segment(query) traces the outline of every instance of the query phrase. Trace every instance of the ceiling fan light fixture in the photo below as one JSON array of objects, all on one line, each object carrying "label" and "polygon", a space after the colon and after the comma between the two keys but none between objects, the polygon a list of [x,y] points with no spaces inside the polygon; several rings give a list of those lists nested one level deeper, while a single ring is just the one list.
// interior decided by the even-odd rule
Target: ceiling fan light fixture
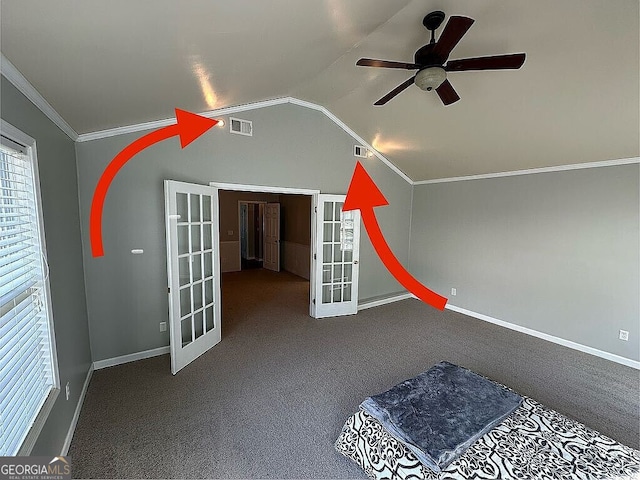
[{"label": "ceiling fan light fixture", "polygon": [[437,88],[446,80],[446,71],[441,67],[433,66],[435,67],[428,67],[418,72],[415,77],[415,84],[421,89],[427,91]]}]

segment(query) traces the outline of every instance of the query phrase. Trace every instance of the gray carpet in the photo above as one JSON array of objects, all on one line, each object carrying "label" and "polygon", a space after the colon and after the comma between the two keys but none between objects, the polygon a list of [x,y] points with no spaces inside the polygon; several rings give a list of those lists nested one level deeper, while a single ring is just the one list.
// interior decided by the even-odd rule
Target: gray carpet
[{"label": "gray carpet", "polygon": [[70,449],[74,477],[131,478],[366,478],[362,471],[332,448],[344,421],[367,395],[381,392],[443,360],[464,366],[509,386],[636,449],[640,443],[639,371],[449,311],[439,312],[414,299],[366,310],[353,317],[317,320],[308,317],[308,282],[289,274],[256,270],[223,275],[223,342],[173,377],[167,355],[94,372]]}]

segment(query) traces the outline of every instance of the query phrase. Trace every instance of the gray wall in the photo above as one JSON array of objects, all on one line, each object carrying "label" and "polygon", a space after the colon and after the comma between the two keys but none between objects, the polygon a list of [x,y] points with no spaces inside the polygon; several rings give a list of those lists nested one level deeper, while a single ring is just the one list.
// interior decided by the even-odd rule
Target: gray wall
[{"label": "gray wall", "polygon": [[[412,272],[430,287],[449,298],[450,304],[634,360],[639,360],[640,310],[639,302],[640,234],[639,165],[631,165],[416,186],[414,190],[410,261]],[[630,331],[628,342],[618,340],[619,329]],[[457,296],[450,297],[451,287],[457,287]]]},{"label": "gray wall", "polygon": [[[108,192],[103,217],[105,257],[91,258],[88,240],[88,219],[93,191],[100,175],[108,163],[121,149],[145,133],[141,132],[76,144],[83,236],[88,310],[93,358],[99,360],[168,345],[168,333],[159,331],[158,322],[166,320],[168,313],[162,180],[169,179],[198,183],[212,181],[316,189],[326,193],[345,194],[356,162],[353,153],[354,140],[320,112],[289,104],[247,111],[237,116],[253,121],[254,137],[229,134],[226,129],[213,129],[182,151],[176,138],[164,141],[140,153],[121,170]],[[377,209],[379,220],[390,245],[400,260],[406,264],[409,244],[411,186],[377,159],[362,159],[367,170],[389,200],[390,206]],[[361,242],[360,300],[403,290],[379,261],[364,233]],[[129,252],[134,248],[144,248],[145,254],[134,256]]]},{"label": "gray wall", "polygon": [[[33,450],[32,455],[57,455],[61,452],[91,361],[83,274],[75,151],[73,142],[2,76],[1,91],[1,117],[36,140],[45,232],[49,264],[53,315],[60,379],[62,389]],[[69,381],[71,393],[69,401],[65,399],[64,386]]]}]

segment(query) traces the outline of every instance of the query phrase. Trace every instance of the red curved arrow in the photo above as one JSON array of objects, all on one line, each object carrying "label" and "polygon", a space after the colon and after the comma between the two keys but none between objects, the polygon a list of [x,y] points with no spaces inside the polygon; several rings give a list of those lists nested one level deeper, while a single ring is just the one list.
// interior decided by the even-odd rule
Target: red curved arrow
[{"label": "red curved arrow", "polygon": [[106,195],[112,181],[120,169],[135,155],[144,149],[156,143],[179,134],[181,147],[184,148],[208,130],[217,124],[219,120],[211,119],[175,108],[177,124],[170,125],[151,132],[134,141],[117,154],[105,169],[98,182],[93,197],[90,215],[90,239],[93,257],[99,257],[104,255],[102,239],[102,213]]},{"label": "red curved arrow", "polygon": [[401,285],[424,302],[440,310],[444,309],[447,299],[428,289],[410,274],[396,258],[386,241],[377,221],[373,208],[388,205],[388,201],[358,161],[347,194],[343,208],[343,211],[359,209],[367,232],[375,250],[385,266]]}]

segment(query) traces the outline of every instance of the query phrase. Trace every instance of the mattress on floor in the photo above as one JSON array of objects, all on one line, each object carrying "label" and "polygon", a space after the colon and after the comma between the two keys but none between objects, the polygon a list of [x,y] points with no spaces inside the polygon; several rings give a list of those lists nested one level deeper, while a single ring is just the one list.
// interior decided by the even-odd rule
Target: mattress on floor
[{"label": "mattress on floor", "polygon": [[445,468],[483,435],[500,423],[521,405],[522,397],[510,389],[462,367],[446,362],[440,362],[421,374],[400,383],[380,394],[369,397],[361,403],[360,409],[377,419],[386,431],[402,442],[424,465],[437,472]]},{"label": "mattress on floor", "polygon": [[376,419],[361,410],[348,418],[335,444],[337,450],[360,466],[369,477],[375,479],[539,479],[631,479],[640,478],[640,452],[617,442],[524,396],[522,404],[500,424],[480,438],[462,455],[440,473],[435,473],[417,460],[416,456],[384,429]]}]

